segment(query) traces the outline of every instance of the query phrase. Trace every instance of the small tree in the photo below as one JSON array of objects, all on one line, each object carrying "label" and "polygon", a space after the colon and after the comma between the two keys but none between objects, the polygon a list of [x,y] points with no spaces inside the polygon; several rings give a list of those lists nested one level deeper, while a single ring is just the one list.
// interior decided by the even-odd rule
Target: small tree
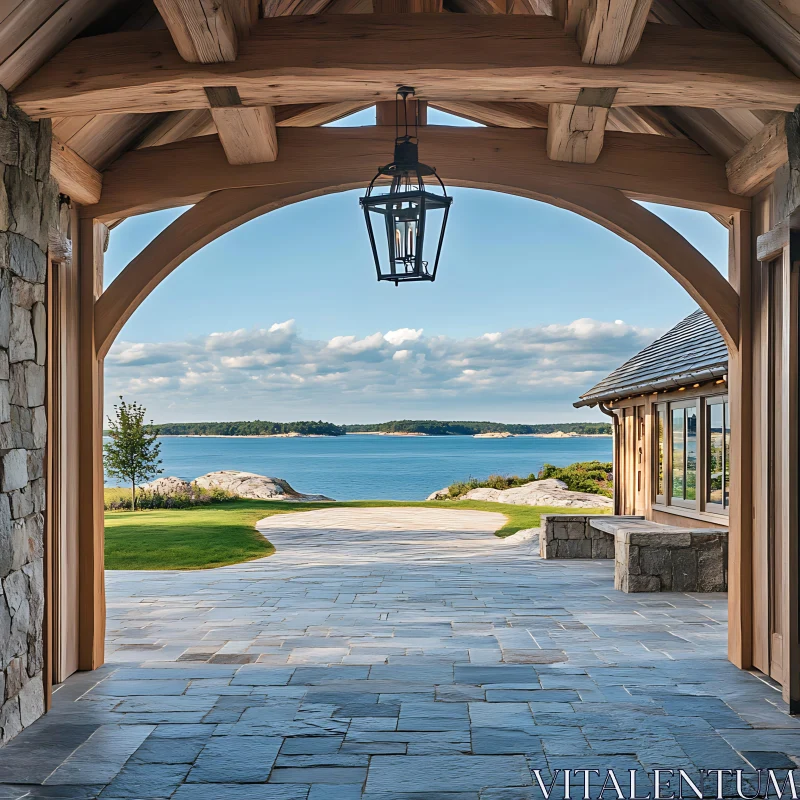
[{"label": "small tree", "polygon": [[161,473],[160,443],[156,441],[158,434],[157,429],[147,430],[143,422],[146,411],[144,407],[136,402],[127,403],[120,396],[120,403],[114,406],[114,416],[108,417],[110,441],[104,444],[104,462],[107,473],[113,477],[130,482],[132,493],[131,511],[135,510],[136,492],[137,482],[149,480]]}]

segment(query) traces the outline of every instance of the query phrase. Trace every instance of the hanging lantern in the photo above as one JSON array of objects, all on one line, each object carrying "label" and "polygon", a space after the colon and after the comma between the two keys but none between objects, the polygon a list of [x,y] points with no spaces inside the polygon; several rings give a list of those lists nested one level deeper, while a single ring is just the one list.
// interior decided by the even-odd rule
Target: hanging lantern
[{"label": "hanging lantern", "polygon": [[[400,87],[397,93],[396,135],[393,162],[380,168],[360,202],[364,212],[379,281],[391,281],[398,285],[402,282],[435,280],[449,209],[452,202],[434,168],[419,162],[417,141],[418,123],[418,104],[414,104],[416,111],[413,122],[413,134],[410,130],[407,99],[415,94],[411,87]],[[390,179],[391,183],[386,193],[376,193],[376,183],[381,177]],[[423,178],[432,176],[441,188],[441,194],[429,190]],[[402,108],[403,133],[399,132]]]}]

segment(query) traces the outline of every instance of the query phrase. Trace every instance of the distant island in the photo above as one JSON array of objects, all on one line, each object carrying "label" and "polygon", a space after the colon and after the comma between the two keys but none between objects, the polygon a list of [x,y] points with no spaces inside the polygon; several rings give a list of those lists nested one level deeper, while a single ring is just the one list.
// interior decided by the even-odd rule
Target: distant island
[{"label": "distant island", "polygon": [[450,435],[466,435],[470,436],[490,434],[531,435],[546,435],[558,433],[588,436],[611,435],[611,423],[599,422],[545,423],[535,424],[510,424],[479,421],[400,420],[376,424],[353,424],[345,426],[347,433],[367,433],[424,434],[433,436]]},{"label": "distant island", "polygon": [[339,436],[349,434],[376,434],[400,436],[480,436],[484,438],[503,438],[507,436],[551,436],[555,438],[566,435],[589,436],[611,435],[611,424],[603,422],[587,422],[518,424],[472,421],[400,420],[374,424],[339,425],[322,421],[275,422],[254,420],[250,421],[216,422],[185,422],[165,423],[152,426],[161,436],[256,437]]}]

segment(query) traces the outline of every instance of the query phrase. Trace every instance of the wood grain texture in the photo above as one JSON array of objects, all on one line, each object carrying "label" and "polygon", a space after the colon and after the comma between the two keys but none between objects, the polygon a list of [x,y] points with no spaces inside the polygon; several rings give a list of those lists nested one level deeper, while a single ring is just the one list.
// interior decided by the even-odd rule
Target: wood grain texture
[{"label": "wood grain texture", "polygon": [[105,623],[103,494],[104,481],[102,453],[103,409],[103,360],[98,358],[94,334],[93,313],[96,300],[102,292],[103,256],[106,227],[89,219],[81,220],[77,246],[79,307],[78,376],[78,459],[79,621],[79,670],[93,670],[104,663]]},{"label": "wood grain texture", "polygon": [[590,0],[554,0],[553,4],[555,13],[554,15],[562,24],[566,32],[573,35],[577,32],[583,13],[589,8]]},{"label": "wood grain texture", "polygon": [[132,112],[145,113],[206,107],[204,86],[237,85],[244,105],[262,105],[392,99],[398,84],[414,85],[420,99],[447,100],[575,102],[580,88],[618,87],[615,105],[680,105],[793,109],[800,94],[800,81],[744,35],[652,25],[646,27],[639,49],[626,64],[599,67],[582,63],[575,41],[551,18],[533,15],[492,15],[484,17],[457,14],[371,15],[287,16],[259,21],[250,38],[241,44],[237,62],[204,65],[184,63],[165,31],[145,31],[76,39],[14,93],[14,100],[33,117]]},{"label": "wood grain texture", "polygon": [[[545,153],[546,131],[534,129],[427,127],[425,131],[423,152],[426,161],[436,167],[445,180],[500,187],[499,191],[511,191],[522,175],[529,186],[558,184],[613,187],[635,197],[725,213],[732,208],[749,208],[751,200],[729,193],[723,162],[705,153],[689,140],[609,132],[602,160],[592,166],[550,161]],[[269,164],[236,167],[229,164],[216,137],[201,137],[174,144],[128,152],[105,172],[102,203],[85,211],[105,221],[157,209],[188,204],[221,189],[302,181],[319,169],[331,176],[336,166],[341,183],[372,179],[376,164],[385,163],[395,128],[362,128],[281,128],[277,134],[282,158]]]},{"label": "wood grain texture", "polygon": [[234,106],[211,108],[211,114],[219,135],[220,141],[230,164],[239,165],[248,165],[274,161],[278,154],[278,142],[273,108],[269,106],[261,107],[251,107]]},{"label": "wood grain texture", "polygon": [[229,0],[154,0],[155,4],[164,20],[180,55],[185,61],[204,64],[231,61],[237,58],[238,37],[234,20],[229,7]]},{"label": "wood grain texture", "polygon": [[197,109],[185,111],[170,112],[149,127],[147,131],[136,146],[140,148],[157,146],[174,142],[193,137],[213,134],[216,129],[209,109]]},{"label": "wood grain texture", "polygon": [[730,235],[729,276],[730,284],[739,297],[739,330],[734,342],[729,343],[728,378],[731,425],[730,455],[732,464],[730,494],[728,553],[728,657],[738,668],[749,669],[753,662],[753,558],[752,553],[753,519],[751,466],[753,453],[753,403],[752,312],[751,215],[747,212],[734,213],[734,222]]},{"label": "wood grain texture", "polygon": [[263,17],[267,18],[272,17],[288,15],[315,14],[322,12],[328,4],[330,0],[264,0],[263,7]]},{"label": "wood grain texture", "polygon": [[92,118],[65,142],[88,162],[101,171],[105,168],[137,141],[151,123],[151,118],[144,115],[128,114],[118,115],[98,115]]},{"label": "wood grain texture", "polygon": [[[13,44],[14,50],[0,65],[0,84],[9,91],[15,88],[44,64],[79,33],[114,6],[116,0],[69,0],[64,3],[37,28],[26,37],[8,18],[4,23],[3,28],[8,30],[9,42]],[[34,0],[31,10],[35,15],[46,0]],[[31,30],[29,25],[23,30]]]},{"label": "wood grain texture", "polygon": [[73,201],[85,205],[91,205],[99,202],[102,190],[102,174],[95,169],[69,147],[53,136],[51,147],[51,161],[50,168],[51,174],[58,184],[60,192],[70,197]]},{"label": "wood grain texture", "polygon": [[548,110],[546,106],[533,103],[491,102],[449,101],[437,101],[430,104],[434,107],[455,115],[474,121],[493,126],[517,128],[547,128]]},{"label": "wood grain texture", "polygon": [[[334,159],[326,159],[315,169],[307,168],[304,178],[294,182],[223,191],[212,194],[187,211],[160,234],[119,274],[99,299],[95,308],[95,335],[99,354],[105,354],[127,319],[155,287],[190,255],[221,235],[254,218],[277,208],[312,197],[365,185],[369,178],[353,182],[359,162],[343,166]],[[641,249],[669,272],[713,318],[727,341],[738,341],[738,297],[721,273],[675,230],[652,213],[616,190],[582,185],[551,185],[546,189],[533,173],[521,176],[518,171],[511,193],[545,201],[576,212],[613,231]],[[462,163],[460,174],[470,175],[469,166]],[[474,181],[462,180],[457,185],[477,185]],[[488,188],[502,189],[497,185],[484,184]]]},{"label": "wood grain texture", "polygon": [[726,167],[730,190],[735,193],[750,196],[757,194],[771,179],[776,170],[788,161],[788,154],[785,121],[785,114],[779,114],[767,125],[727,162]]},{"label": "wood grain texture", "polygon": [[372,103],[362,102],[345,102],[335,103],[311,104],[300,104],[275,107],[275,118],[277,127],[313,127],[323,125],[332,122],[369,107]]},{"label": "wood grain texture", "polygon": [[442,11],[442,0],[372,0],[373,8],[373,13],[384,14],[413,13],[438,13]]},{"label": "wood grain texture", "polygon": [[583,13],[576,34],[582,50],[582,58],[585,63],[603,65],[611,65],[623,63],[629,60],[638,47],[653,0],[593,0]]},{"label": "wood grain texture", "polygon": [[[404,112],[401,105],[396,101],[384,101],[376,104],[376,126],[392,126],[399,125],[400,133],[402,133],[405,122]],[[407,120],[409,127],[413,129],[415,122],[420,125],[427,125],[427,112],[428,106],[426,101],[407,99],[406,107]]]},{"label": "wood grain texture", "polygon": [[547,138],[547,153],[550,160],[572,162],[578,164],[592,164],[596,162],[603,147],[605,128],[609,112],[608,108],[593,106],[567,105],[554,103],[549,106],[549,116]]}]

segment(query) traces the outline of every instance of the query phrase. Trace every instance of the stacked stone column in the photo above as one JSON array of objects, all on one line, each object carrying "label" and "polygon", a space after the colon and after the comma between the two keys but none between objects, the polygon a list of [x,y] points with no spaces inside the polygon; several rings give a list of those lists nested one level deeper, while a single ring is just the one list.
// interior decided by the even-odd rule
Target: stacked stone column
[{"label": "stacked stone column", "polygon": [[44,713],[43,664],[44,575],[43,571],[45,488],[44,459],[47,428],[45,411],[47,323],[45,289],[49,227],[57,209],[58,191],[50,175],[51,130],[49,121],[33,122],[9,103],[5,94],[0,88],[0,584],[0,736],[5,743]]}]

